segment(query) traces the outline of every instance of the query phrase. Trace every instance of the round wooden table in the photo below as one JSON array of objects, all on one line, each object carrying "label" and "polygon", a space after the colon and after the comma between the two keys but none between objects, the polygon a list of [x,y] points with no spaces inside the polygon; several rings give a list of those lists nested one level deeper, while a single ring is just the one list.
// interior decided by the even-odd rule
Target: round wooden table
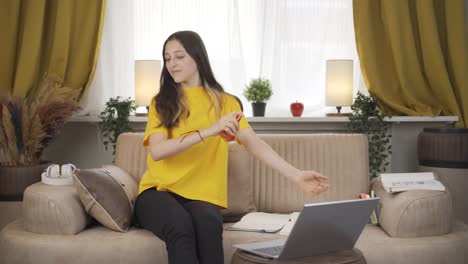
[{"label": "round wooden table", "polygon": [[241,250],[237,250],[234,254],[232,259],[231,264],[310,264],[314,263],[325,264],[366,264],[365,259],[361,251],[357,249],[341,251],[327,254],[319,255],[314,256],[289,260],[280,260],[263,258]]}]

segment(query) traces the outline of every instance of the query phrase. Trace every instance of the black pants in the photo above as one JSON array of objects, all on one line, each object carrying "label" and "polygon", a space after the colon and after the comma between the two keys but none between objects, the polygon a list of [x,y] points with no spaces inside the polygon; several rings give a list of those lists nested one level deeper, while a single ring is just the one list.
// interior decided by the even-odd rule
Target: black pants
[{"label": "black pants", "polygon": [[169,262],[171,264],[188,264],[192,263],[211,264],[220,264],[224,263],[222,236],[223,231],[222,224],[223,223],[219,208],[214,205],[204,201],[190,200],[170,192],[158,191],[154,187],[146,190],[138,196],[135,205],[135,215],[137,224],[141,227],[150,231],[166,243]]}]

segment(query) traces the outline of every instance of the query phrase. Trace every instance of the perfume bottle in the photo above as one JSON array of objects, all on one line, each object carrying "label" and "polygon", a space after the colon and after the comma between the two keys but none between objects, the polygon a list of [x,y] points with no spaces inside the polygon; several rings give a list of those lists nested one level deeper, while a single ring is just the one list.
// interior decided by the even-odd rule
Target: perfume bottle
[{"label": "perfume bottle", "polygon": [[[233,135],[223,130],[218,134],[227,142],[232,141],[235,139],[235,135]],[[240,115],[236,115],[235,117],[238,122],[239,122],[242,116]]]}]

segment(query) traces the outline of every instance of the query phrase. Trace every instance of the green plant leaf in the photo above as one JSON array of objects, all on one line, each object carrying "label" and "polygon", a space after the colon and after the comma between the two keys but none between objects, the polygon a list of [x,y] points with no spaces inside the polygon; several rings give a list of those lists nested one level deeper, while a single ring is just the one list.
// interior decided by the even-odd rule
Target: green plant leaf
[{"label": "green plant leaf", "polygon": [[243,93],[243,94],[249,102],[265,102],[269,100],[273,93],[271,86],[271,82],[267,79],[257,78],[256,79],[252,79],[248,86],[247,84],[246,88]]},{"label": "green plant leaf", "polygon": [[363,95],[359,91],[351,107],[352,111],[347,128],[354,133],[361,133],[367,135],[368,139],[369,169],[369,175],[371,179],[378,176],[377,175],[381,172],[385,171],[387,166],[389,165],[388,158],[391,153],[391,140],[390,142],[391,135],[389,132],[390,125],[384,121],[384,118],[388,116],[379,110],[375,101],[372,97]]},{"label": "green plant leaf", "polygon": [[115,151],[116,143],[118,136],[123,133],[133,131],[129,121],[129,117],[130,113],[136,110],[136,106],[134,101],[130,98],[124,99],[119,96],[115,98],[110,98],[108,102],[106,102],[106,106],[99,116],[102,121],[100,124],[101,132],[102,137],[104,138],[103,143],[107,151],[110,144],[113,149],[113,155],[115,155]]}]

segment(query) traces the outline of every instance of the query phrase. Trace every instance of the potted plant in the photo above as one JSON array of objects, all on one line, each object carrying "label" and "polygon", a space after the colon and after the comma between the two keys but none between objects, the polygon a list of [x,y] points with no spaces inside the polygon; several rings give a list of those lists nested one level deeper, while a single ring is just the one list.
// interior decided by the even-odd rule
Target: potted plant
[{"label": "potted plant", "polygon": [[49,164],[41,160],[43,151],[58,134],[66,122],[79,107],[77,100],[80,90],[63,86],[63,80],[58,75],[50,74],[45,74],[36,89],[31,90],[23,99],[11,96],[0,97],[0,195],[4,200],[21,201],[24,189],[31,184],[40,181],[42,172]]},{"label": "potted plant", "polygon": [[118,137],[121,133],[133,131],[129,121],[129,117],[130,113],[136,110],[135,101],[130,98],[125,99],[119,96],[115,98],[110,98],[106,105],[105,109],[100,113],[99,118],[102,120],[100,124],[101,133],[104,138],[103,143],[107,151],[109,144],[111,144],[113,151],[113,155],[115,155],[115,151],[116,143]]},{"label": "potted plant", "polygon": [[353,132],[365,134],[368,138],[369,168],[369,173],[370,179],[377,177],[380,172],[385,172],[388,165],[389,165],[388,158],[391,153],[391,143],[390,141],[391,135],[389,131],[389,124],[383,120],[386,117],[391,117],[380,111],[374,99],[359,92],[351,107],[352,112],[349,118],[350,120],[347,128]]},{"label": "potted plant", "polygon": [[269,100],[273,93],[269,79],[256,78],[251,80],[250,84],[246,86],[243,94],[248,101],[251,102],[253,111],[253,116],[264,116],[265,113],[266,103]]}]

